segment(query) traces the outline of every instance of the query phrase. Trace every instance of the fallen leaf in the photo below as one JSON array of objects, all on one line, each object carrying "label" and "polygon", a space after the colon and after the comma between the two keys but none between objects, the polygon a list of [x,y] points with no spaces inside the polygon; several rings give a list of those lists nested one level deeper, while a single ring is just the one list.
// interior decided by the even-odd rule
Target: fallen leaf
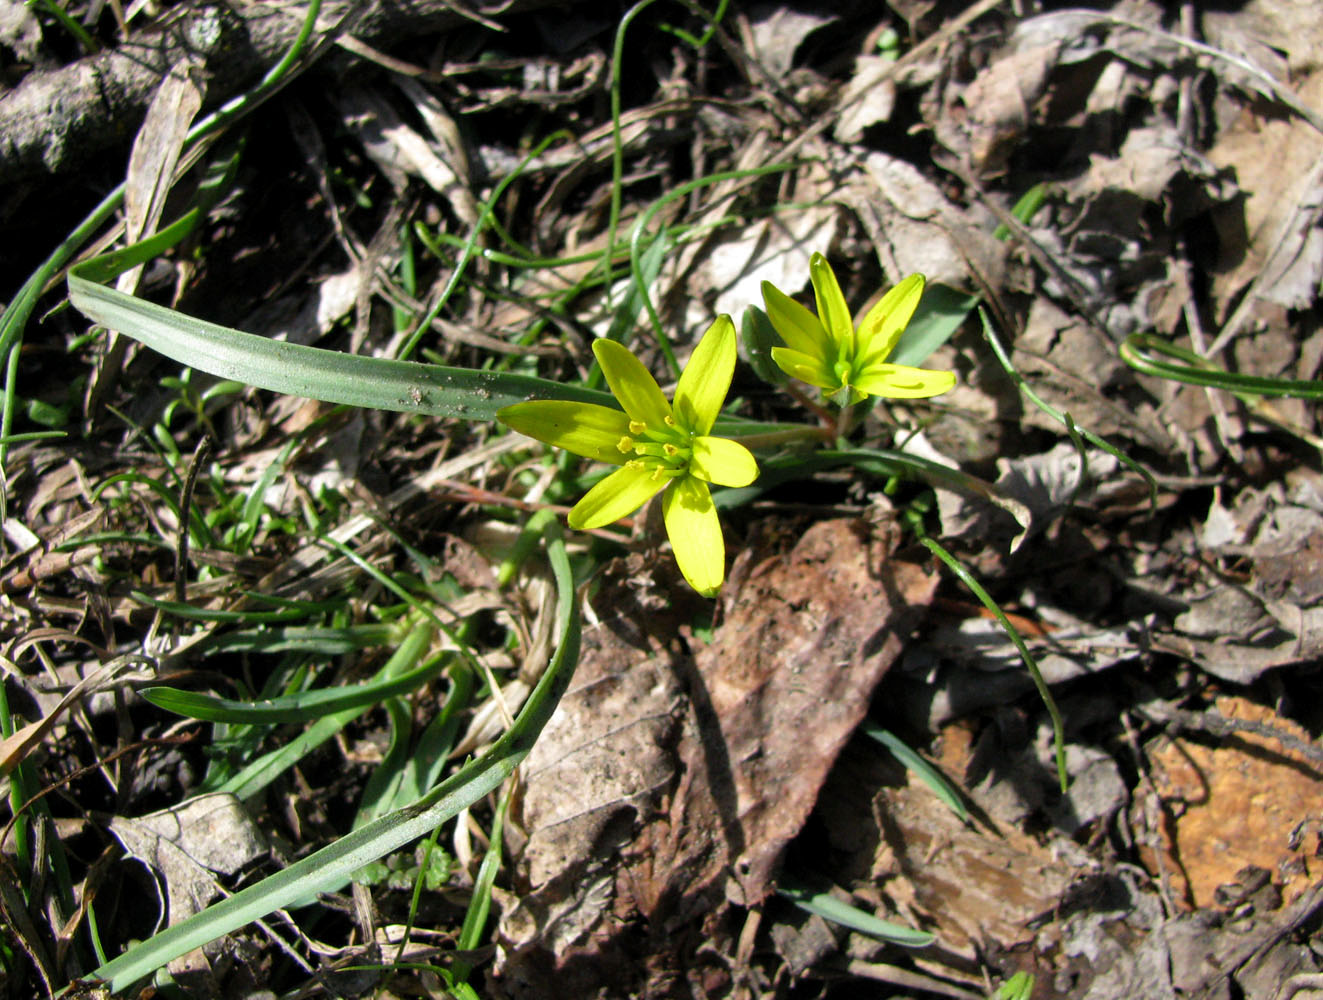
[{"label": "fallen leaf", "polygon": [[[833,760],[865,714],[873,689],[900,652],[903,640],[917,624],[916,610],[926,605],[935,593],[937,577],[915,565],[891,558],[900,536],[894,526],[875,534],[860,523],[838,520],[812,525],[789,555],[754,564],[748,551],[733,573],[748,572],[725,596],[724,625],[710,647],[698,653],[698,663],[714,715],[720,722],[729,774],[719,775],[735,794],[733,817],[738,819],[742,843],[734,844],[734,882],[728,889],[735,901],[749,906],[765,898],[781,851],[806,820]],[[722,759],[712,756],[687,762],[694,767],[705,765],[714,779]]]},{"label": "fallen leaf", "polygon": [[966,162],[978,174],[994,174],[1004,171],[1011,151],[1020,143],[1035,117],[1035,108],[1044,95],[1051,71],[1055,68],[1063,44],[1061,40],[1050,40],[1045,43],[1005,49],[970,82],[951,80],[944,98],[944,109],[935,122],[936,136],[939,142]]},{"label": "fallen leaf", "polygon": [[810,257],[814,251],[826,253],[836,235],[839,210],[827,204],[816,204],[800,212],[779,214],[774,218],[761,220],[713,244],[706,255],[701,277],[716,290],[715,302],[709,312],[730,314],[738,318],[749,305],[761,302],[761,283],[765,280],[790,295],[801,289],[808,283]]},{"label": "fallen leaf", "polygon": [[[175,168],[191,125],[202,103],[202,91],[193,76],[201,70],[201,59],[187,58],[171,68],[161,81],[133,144],[124,189],[126,242],[134,242],[154,233],[163,212],[167,196],[173,185]],[[137,285],[142,269],[140,265],[120,276],[116,287],[131,294]]]},{"label": "fallen leaf", "polygon": [[[1245,197],[1218,207],[1213,216],[1219,234],[1219,258],[1212,289],[1221,316],[1226,314],[1247,284],[1254,280],[1257,296],[1292,309],[1313,303],[1323,272],[1323,241],[1316,226],[1323,201],[1323,136],[1311,125],[1295,116],[1281,117],[1271,108],[1250,104],[1231,128],[1224,131],[1209,152],[1210,162],[1233,173]],[[1315,72],[1301,79],[1296,86],[1299,100],[1309,106],[1323,105],[1323,72]],[[1272,149],[1272,156],[1262,155],[1265,149]]]},{"label": "fallen leaf", "polygon": [[889,120],[895,107],[897,87],[892,75],[895,62],[893,58],[861,54],[856,60],[854,74],[836,102],[839,114],[833,129],[833,136],[838,142],[851,143],[861,138],[864,129]]},{"label": "fallen leaf", "polygon": [[1000,286],[1008,248],[1004,242],[994,239],[990,232],[951,203],[933,182],[907,161],[873,150],[860,161],[857,155],[836,157],[845,180],[834,196],[857,215],[889,278],[895,280],[918,271],[930,281],[960,288],[977,287],[972,270],[976,268],[982,280]]},{"label": "fallen leaf", "polygon": [[748,15],[753,51],[765,69],[776,79],[781,79],[791,70],[796,51],[813,31],[832,21],[835,17],[798,10],[779,4],[758,4]]},{"label": "fallen leaf", "polygon": [[[507,995],[520,995],[551,972],[578,992],[604,986],[623,994],[652,957],[663,964],[682,959],[666,934],[655,942],[639,928],[671,928],[721,910],[726,898],[749,906],[767,897],[781,853],[806,820],[837,754],[865,713],[875,685],[892,663],[936,588],[936,576],[893,556],[900,532],[893,526],[836,520],[817,523],[801,535],[776,531],[740,553],[723,593],[721,616],[710,645],[678,641],[704,607],[653,564],[637,561],[629,579],[608,579],[596,603],[610,614],[586,634],[575,682],[525,763],[527,789],[514,817],[528,835],[516,876],[517,903],[502,916],[496,978]],[[662,605],[648,599],[661,585],[675,596]]]},{"label": "fallen leaf", "polygon": [[877,754],[852,751],[845,754],[823,792],[822,815],[834,848],[849,851],[855,856],[838,867],[864,886],[872,886],[901,909],[921,917],[923,928],[936,934],[941,948],[972,958],[986,939],[1008,946],[1034,938],[1028,924],[1042,913],[1052,911],[1074,874],[1033,838],[1011,827],[996,832],[966,824],[922,782]]},{"label": "fallen leaf", "polygon": [[139,859],[165,882],[168,904],[168,923],[172,925],[202,910],[220,891],[216,875],[232,875],[267,853],[266,839],[235,796],[219,793],[200,796],[175,807],[137,818],[113,817],[108,827],[130,856]]}]

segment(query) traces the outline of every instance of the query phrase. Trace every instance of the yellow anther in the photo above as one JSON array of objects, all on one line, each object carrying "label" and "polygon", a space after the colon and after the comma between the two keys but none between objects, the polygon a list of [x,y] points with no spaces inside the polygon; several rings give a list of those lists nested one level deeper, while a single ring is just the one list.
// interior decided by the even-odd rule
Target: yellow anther
[{"label": "yellow anther", "polygon": [[647,427],[646,423],[634,420],[629,420],[628,427],[631,433],[635,435],[641,435],[646,431]]},{"label": "yellow anther", "polygon": [[622,436],[616,446],[619,451],[623,454],[627,454],[635,449],[635,441],[630,436]]}]

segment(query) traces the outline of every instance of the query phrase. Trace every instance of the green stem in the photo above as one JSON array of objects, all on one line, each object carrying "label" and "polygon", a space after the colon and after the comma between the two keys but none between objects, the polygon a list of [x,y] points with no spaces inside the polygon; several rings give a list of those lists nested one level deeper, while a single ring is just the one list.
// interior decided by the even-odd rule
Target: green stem
[{"label": "green stem", "polygon": [[919,540],[944,563],[996,618],[1017,649],[1030,674],[1051,719],[1054,733],[1055,754],[1060,788],[1064,795],[1068,787],[1068,776],[1066,768],[1064,730],[1059,710],[1035,660],[1023,639],[1000,607],[966,568],[961,564],[942,546],[930,537],[923,535]]},{"label": "green stem", "polygon": [[639,0],[621,19],[614,38],[609,91],[612,125],[612,176],[606,248],[603,257],[603,266],[608,278],[606,289],[606,304],[609,312],[612,306],[609,279],[610,262],[614,260],[621,211],[623,182],[623,142],[621,120],[621,70],[625,33],[634,18],[656,0]]},{"label": "green stem", "polygon": [[397,354],[398,360],[407,360],[423,335],[430,327],[459,285],[469,263],[476,252],[478,239],[487,224],[492,218],[495,206],[511,183],[521,175],[527,164],[543,152],[554,140],[571,136],[566,130],[559,130],[546,137],[528,153],[514,170],[499,181],[481,208],[478,220],[471,230],[446,286],[438,299],[419,322]]},{"label": "green stem", "polygon": [[645,287],[641,263],[642,247],[649,223],[664,207],[698,189],[725,181],[762,176],[794,169],[795,163],[770,164],[760,167],[720,172],[702,177],[683,184],[654,201],[641,215],[633,227],[630,246],[631,272],[639,295],[651,322],[658,343],[674,376],[678,377],[680,368],[649,293]]}]

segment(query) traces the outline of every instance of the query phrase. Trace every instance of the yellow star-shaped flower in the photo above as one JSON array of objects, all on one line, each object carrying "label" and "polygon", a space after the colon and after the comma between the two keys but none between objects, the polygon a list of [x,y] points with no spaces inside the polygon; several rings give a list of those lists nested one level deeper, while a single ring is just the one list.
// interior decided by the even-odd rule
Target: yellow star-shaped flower
[{"label": "yellow star-shaped flower", "polygon": [[720,525],[708,484],[743,487],[757,479],[758,467],[750,451],[737,442],[709,434],[729,391],[736,359],[736,333],[730,317],[721,315],[703,336],[680,377],[672,406],[650,373],[629,349],[614,341],[598,338],[592,348],[621,410],[581,402],[546,400],[518,403],[500,410],[497,418],[516,431],[578,455],[623,466],[593,487],[572,509],[567,520],[574,529],[598,528],[631,514],[664,488],[663,517],[679,568],[692,587],[706,596],[714,596],[724,579],[725,549]]},{"label": "yellow star-shaped flower", "polygon": [[761,285],[768,318],[787,346],[771,349],[772,360],[790,376],[823,389],[838,406],[856,404],[868,395],[896,398],[925,398],[949,391],[956,381],[953,373],[885,363],[913,314],[923,293],[925,278],[919,274],[910,275],[890,290],[865,316],[857,329],[833,271],[823,255],[814,252],[810,261],[810,276],[817,303],[817,317],[766,281]]}]

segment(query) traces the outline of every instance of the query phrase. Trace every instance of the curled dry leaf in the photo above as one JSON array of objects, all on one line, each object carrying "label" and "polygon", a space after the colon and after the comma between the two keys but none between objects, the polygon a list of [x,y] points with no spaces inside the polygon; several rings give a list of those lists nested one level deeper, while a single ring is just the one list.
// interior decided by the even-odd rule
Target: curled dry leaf
[{"label": "curled dry leaf", "polygon": [[164,881],[168,902],[168,924],[174,924],[203,909],[220,891],[216,875],[233,875],[263,855],[267,849],[264,836],[238,800],[232,795],[218,793],[196,797],[180,806],[137,818],[113,817],[108,827],[130,855],[139,859]]}]

